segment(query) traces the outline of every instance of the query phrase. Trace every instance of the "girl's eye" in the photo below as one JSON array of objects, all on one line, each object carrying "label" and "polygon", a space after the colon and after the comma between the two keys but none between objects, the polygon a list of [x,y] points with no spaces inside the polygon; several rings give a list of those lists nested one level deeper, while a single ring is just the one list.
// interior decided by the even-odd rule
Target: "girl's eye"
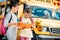
[{"label": "girl's eye", "polygon": [[26,13],[26,15],[27,15],[27,14]]}]

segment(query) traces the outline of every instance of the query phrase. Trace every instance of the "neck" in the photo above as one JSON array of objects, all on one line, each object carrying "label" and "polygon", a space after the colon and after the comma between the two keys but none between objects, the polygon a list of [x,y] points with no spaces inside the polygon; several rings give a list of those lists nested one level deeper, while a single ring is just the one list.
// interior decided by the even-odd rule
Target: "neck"
[{"label": "neck", "polygon": [[1,23],[0,23],[1,26],[3,24]]},{"label": "neck", "polygon": [[12,13],[14,13],[14,10],[12,9],[9,11]]}]

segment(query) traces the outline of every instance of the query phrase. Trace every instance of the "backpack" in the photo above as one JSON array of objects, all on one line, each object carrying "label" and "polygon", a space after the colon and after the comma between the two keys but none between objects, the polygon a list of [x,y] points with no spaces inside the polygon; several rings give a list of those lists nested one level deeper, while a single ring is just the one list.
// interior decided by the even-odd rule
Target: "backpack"
[{"label": "backpack", "polygon": [[[5,16],[2,21],[1,31],[2,35],[5,35],[8,28],[7,26],[7,29],[5,25],[4,27],[4,22]],[[8,22],[9,24],[12,18],[12,14],[11,17],[9,21]]]},{"label": "backpack", "polygon": [[1,25],[1,34],[4,35],[6,34],[6,27],[3,25]]}]

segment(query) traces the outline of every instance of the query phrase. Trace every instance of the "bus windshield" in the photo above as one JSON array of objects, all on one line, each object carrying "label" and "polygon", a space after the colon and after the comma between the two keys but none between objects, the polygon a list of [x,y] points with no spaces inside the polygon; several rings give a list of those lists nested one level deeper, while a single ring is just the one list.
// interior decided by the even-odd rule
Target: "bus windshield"
[{"label": "bus windshield", "polygon": [[26,5],[26,9],[28,7],[30,7],[32,11],[32,17],[34,18],[38,18],[36,17],[40,18],[51,19],[60,20],[60,9],[56,11],[55,12],[54,14],[56,15],[52,16],[53,9],[49,8],[42,7],[38,6],[32,6]]}]

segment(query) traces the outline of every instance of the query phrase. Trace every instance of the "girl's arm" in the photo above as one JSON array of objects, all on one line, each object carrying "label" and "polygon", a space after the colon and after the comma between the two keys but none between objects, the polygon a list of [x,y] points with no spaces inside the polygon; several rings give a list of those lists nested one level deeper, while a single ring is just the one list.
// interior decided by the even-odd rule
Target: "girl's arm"
[{"label": "girl's arm", "polygon": [[18,23],[8,23],[8,27],[13,25],[18,26]]},{"label": "girl's arm", "polygon": [[36,21],[35,23],[33,18],[32,20],[32,29],[33,31],[35,27],[36,29]]}]

